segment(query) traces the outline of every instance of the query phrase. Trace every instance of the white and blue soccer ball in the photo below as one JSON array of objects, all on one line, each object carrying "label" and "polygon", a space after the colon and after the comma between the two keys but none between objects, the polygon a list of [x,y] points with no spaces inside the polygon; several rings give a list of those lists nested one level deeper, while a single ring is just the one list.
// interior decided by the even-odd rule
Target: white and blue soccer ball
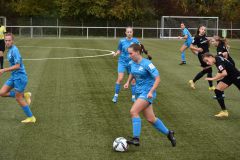
[{"label": "white and blue soccer ball", "polygon": [[123,152],[127,151],[128,147],[127,140],[123,137],[119,137],[115,139],[113,143],[113,149],[114,151]]}]

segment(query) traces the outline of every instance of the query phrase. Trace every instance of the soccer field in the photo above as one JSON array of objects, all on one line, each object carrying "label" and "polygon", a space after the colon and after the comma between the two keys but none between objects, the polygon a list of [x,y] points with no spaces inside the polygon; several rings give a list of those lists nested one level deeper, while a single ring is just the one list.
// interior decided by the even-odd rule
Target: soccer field
[{"label": "soccer field", "polygon": [[[117,49],[118,40],[110,39],[101,40],[97,39],[38,39],[16,38],[16,44],[20,49],[29,78],[27,90],[33,93],[31,108],[37,119],[37,123],[24,125],[20,121],[25,118],[16,101],[10,98],[0,98],[0,160],[78,160],[82,159],[101,160],[149,159],[176,160],[216,160],[227,160],[240,159],[240,118],[239,91],[233,86],[226,90],[226,102],[230,115],[228,119],[216,119],[213,115],[220,111],[217,101],[212,98],[213,92],[208,91],[208,82],[202,79],[196,83],[196,90],[191,90],[187,83],[201,70],[197,57],[187,50],[187,65],[179,66],[180,58],[179,48],[184,42],[179,40],[140,40],[153,57],[153,62],[160,71],[161,82],[157,92],[157,99],[154,103],[154,112],[161,118],[168,128],[174,130],[177,141],[177,146],[173,148],[167,138],[155,130],[144,118],[142,122],[141,147],[130,146],[128,152],[120,153],[112,151],[112,144],[114,139],[121,136],[125,137],[132,136],[132,126],[129,111],[131,107],[131,91],[122,89],[119,96],[119,101],[116,105],[111,102],[114,91],[114,87],[117,76],[117,59],[108,54]],[[240,52],[239,41],[230,41],[231,55],[235,61],[238,68],[240,68]],[[8,73],[0,77],[0,83],[2,86],[10,74]],[[215,54],[215,47],[210,50]],[[215,75],[217,70],[213,66]],[[7,61],[4,66],[9,66]]]}]

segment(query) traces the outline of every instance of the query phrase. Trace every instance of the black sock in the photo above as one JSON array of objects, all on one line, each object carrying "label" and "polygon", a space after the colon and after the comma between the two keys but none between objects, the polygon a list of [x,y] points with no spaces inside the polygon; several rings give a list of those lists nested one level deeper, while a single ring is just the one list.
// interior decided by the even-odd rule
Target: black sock
[{"label": "black sock", "polygon": [[226,110],[225,101],[224,103],[224,98],[222,96],[223,92],[217,89],[214,90],[214,91],[216,95],[217,99],[218,102],[221,107],[222,110]]},{"label": "black sock", "polygon": [[4,57],[2,56],[0,56],[0,66],[2,70],[3,68]]},{"label": "black sock", "polygon": [[199,72],[194,78],[193,81],[194,83],[205,75],[204,71]]}]

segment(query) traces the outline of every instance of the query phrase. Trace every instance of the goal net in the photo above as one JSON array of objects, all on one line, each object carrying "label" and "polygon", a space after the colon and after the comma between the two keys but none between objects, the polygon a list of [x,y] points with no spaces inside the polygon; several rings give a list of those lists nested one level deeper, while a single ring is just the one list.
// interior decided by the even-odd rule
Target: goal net
[{"label": "goal net", "polygon": [[188,29],[192,35],[193,37],[196,33],[197,29],[200,24],[204,25],[207,27],[206,34],[209,37],[211,37],[215,35],[218,35],[218,24],[219,18],[217,17],[202,17],[184,16],[162,16],[161,21],[161,27],[160,38],[176,38],[181,35],[182,32],[180,28],[180,23],[183,22]]}]

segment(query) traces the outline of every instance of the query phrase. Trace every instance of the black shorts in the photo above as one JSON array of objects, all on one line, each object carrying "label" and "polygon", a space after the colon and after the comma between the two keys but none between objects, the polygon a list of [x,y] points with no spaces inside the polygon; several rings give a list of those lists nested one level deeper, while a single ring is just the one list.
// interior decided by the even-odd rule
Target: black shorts
[{"label": "black shorts", "polygon": [[224,78],[219,81],[222,82],[228,85],[229,86],[231,86],[233,83],[240,91],[240,75],[234,78],[224,77]]},{"label": "black shorts", "polygon": [[204,54],[198,53],[198,57],[201,67],[205,67],[203,68],[210,66],[208,65],[203,61],[203,57],[201,56]]},{"label": "black shorts", "polygon": [[5,50],[5,41],[1,39],[0,42],[0,51],[4,52]]}]

